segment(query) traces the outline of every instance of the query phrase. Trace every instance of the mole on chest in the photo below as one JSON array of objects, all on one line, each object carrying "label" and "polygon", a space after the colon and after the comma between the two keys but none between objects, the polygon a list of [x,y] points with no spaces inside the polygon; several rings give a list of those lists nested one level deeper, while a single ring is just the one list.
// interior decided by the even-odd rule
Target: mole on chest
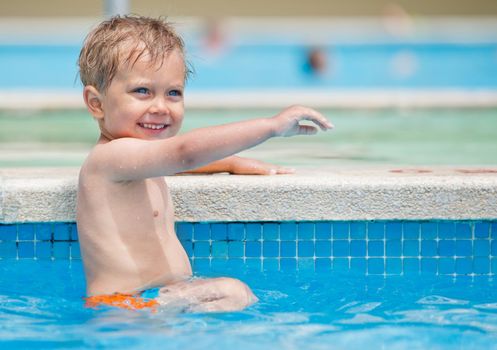
[{"label": "mole on chest", "polygon": [[153,212],[153,216],[156,217],[158,217],[159,213],[159,211],[158,210],[154,210]]}]

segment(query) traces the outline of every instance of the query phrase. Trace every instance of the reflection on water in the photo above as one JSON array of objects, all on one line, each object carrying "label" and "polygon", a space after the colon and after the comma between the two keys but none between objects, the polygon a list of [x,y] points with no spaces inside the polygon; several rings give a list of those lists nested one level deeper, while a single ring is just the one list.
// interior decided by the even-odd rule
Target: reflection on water
[{"label": "reflection on water", "polygon": [[[147,311],[132,311],[108,308],[86,309],[83,301],[84,285],[81,262],[24,260],[4,262],[0,267],[3,282],[0,289],[0,344],[8,346],[27,344],[34,346],[51,347],[57,344],[66,348],[82,347],[150,348],[167,343],[169,348],[205,349],[208,345],[218,349],[293,348],[301,347],[328,348],[331,343],[338,348],[364,347],[373,348],[429,348],[460,347],[471,343],[473,348],[493,347],[497,338],[497,295],[495,281],[490,277],[461,278],[416,276],[403,277],[361,276],[352,274],[263,272],[232,270],[207,273],[212,276],[226,275],[240,278],[248,283],[260,299],[259,303],[242,312],[213,314],[183,314],[164,309],[154,313]],[[19,277],[26,270],[32,271],[33,283],[23,283]]]}]

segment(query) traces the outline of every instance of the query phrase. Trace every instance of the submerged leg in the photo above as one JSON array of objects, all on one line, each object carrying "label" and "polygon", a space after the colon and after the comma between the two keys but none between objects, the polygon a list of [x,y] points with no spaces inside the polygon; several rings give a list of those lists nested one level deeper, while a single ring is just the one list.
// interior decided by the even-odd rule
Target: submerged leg
[{"label": "submerged leg", "polygon": [[224,278],[200,279],[178,282],[166,287],[161,288],[159,296],[157,300],[161,306],[167,306],[181,309],[191,312],[210,312],[233,311],[241,310],[250,305],[258,301],[258,299],[246,284],[236,279]]}]

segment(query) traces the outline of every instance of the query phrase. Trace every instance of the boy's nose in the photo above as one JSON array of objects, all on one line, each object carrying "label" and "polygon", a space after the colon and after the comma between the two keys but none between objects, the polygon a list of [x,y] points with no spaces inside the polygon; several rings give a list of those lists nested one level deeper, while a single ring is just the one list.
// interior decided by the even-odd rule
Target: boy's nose
[{"label": "boy's nose", "polygon": [[155,98],[152,102],[152,103],[149,109],[150,113],[155,114],[169,114],[169,108],[167,102],[164,98]]}]

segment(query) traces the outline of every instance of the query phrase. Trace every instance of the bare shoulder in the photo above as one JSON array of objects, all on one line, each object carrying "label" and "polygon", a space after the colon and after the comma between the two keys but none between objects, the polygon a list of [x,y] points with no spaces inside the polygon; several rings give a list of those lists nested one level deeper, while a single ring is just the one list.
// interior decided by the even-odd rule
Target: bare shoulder
[{"label": "bare shoulder", "polygon": [[107,174],[111,175],[118,172],[120,170],[135,166],[134,163],[136,161],[135,156],[138,150],[143,147],[143,144],[148,141],[131,138],[122,138],[103,143],[99,143],[93,147],[82,166],[80,173],[80,177],[89,176],[96,174],[102,175]]}]

